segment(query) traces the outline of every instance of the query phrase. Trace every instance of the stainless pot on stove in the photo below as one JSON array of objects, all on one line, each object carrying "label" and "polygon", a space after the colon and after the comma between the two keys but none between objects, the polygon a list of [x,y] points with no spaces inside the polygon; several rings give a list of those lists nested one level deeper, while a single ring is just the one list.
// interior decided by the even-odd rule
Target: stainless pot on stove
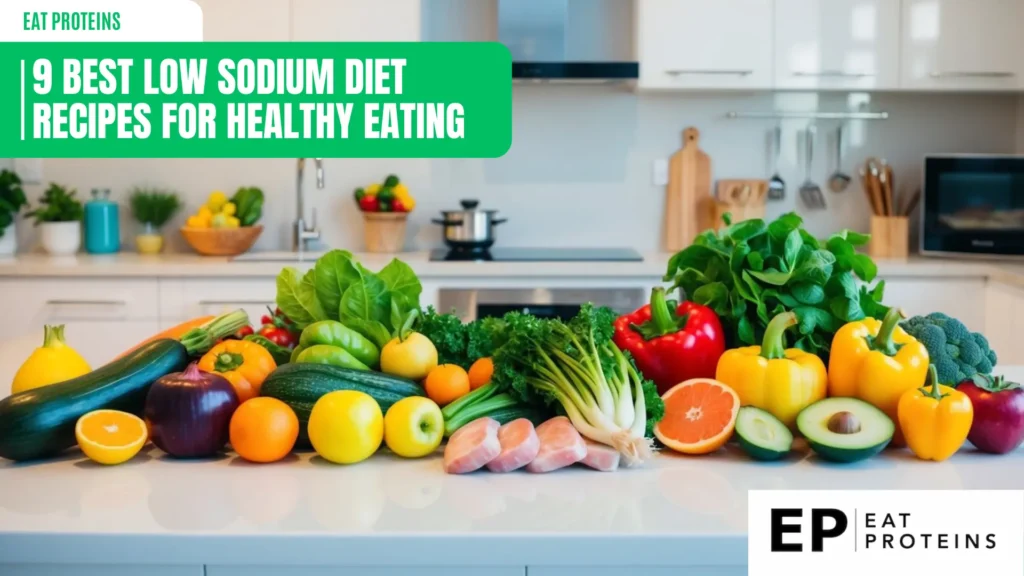
[{"label": "stainless pot on stove", "polygon": [[478,210],[479,201],[475,200],[462,200],[460,203],[463,209],[452,211],[442,211],[443,220],[434,219],[433,223],[443,226],[443,235],[446,245],[455,250],[485,250],[493,245],[494,241],[493,227],[508,220],[501,218],[495,218],[496,210]]}]

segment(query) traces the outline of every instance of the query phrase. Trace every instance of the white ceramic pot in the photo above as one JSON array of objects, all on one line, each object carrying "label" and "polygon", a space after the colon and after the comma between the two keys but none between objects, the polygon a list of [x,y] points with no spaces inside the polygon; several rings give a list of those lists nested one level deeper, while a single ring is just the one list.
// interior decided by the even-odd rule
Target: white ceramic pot
[{"label": "white ceramic pot", "polygon": [[12,256],[16,253],[17,247],[17,232],[15,224],[11,223],[4,231],[3,236],[0,236],[0,257]]},{"label": "white ceramic pot", "polygon": [[73,255],[78,251],[81,245],[81,224],[78,220],[70,222],[48,222],[40,224],[41,232],[41,243],[44,249],[51,255],[60,256]]}]

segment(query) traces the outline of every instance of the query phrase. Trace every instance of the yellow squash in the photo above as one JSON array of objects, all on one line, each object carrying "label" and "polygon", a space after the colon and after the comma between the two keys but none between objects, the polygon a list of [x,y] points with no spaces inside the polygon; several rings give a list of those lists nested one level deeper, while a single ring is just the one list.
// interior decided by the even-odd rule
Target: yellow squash
[{"label": "yellow squash", "polygon": [[824,364],[818,357],[798,349],[784,349],[784,334],[786,329],[797,324],[798,320],[794,311],[777,315],[768,325],[761,346],[750,346],[726,351],[721,357],[717,366],[716,379],[732,388],[738,395],[742,406],[753,406],[769,412],[790,428],[794,427],[797,415],[804,408],[826,396],[827,376]]},{"label": "yellow squash", "polygon": [[938,384],[935,366],[930,366],[926,384],[919,388],[910,390],[903,394],[898,403],[898,418],[908,446],[917,457],[924,460],[941,461],[947,459],[959,449],[967,438],[973,421],[973,407],[969,397],[956,389]]},{"label": "yellow squash", "polygon": [[[828,375],[829,380],[828,391],[830,396],[859,398],[877,407],[887,414],[894,422],[898,422],[897,408],[903,394],[923,385],[928,372],[929,362],[928,350],[923,345],[897,325],[903,314],[898,308],[891,308],[882,321],[872,318],[851,322],[840,328],[834,336],[831,348]],[[903,436],[898,426],[893,442],[896,446],[903,445]]]},{"label": "yellow squash", "polygon": [[46,325],[44,329],[44,342],[42,347],[37,348],[21,366],[15,375],[12,384],[12,394],[65,381],[91,372],[90,366],[80,354],[64,342],[64,325],[52,326]]}]

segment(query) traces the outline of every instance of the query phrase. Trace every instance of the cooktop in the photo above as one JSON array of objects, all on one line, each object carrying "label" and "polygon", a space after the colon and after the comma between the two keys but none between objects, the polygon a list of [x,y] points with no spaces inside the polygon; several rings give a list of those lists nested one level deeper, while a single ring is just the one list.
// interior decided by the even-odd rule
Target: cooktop
[{"label": "cooktop", "polygon": [[626,262],[639,262],[644,259],[636,250],[628,248],[493,248],[489,250],[475,251],[451,250],[441,249],[430,252],[430,261],[484,261],[507,262],[545,262],[560,261],[564,262],[583,261]]}]

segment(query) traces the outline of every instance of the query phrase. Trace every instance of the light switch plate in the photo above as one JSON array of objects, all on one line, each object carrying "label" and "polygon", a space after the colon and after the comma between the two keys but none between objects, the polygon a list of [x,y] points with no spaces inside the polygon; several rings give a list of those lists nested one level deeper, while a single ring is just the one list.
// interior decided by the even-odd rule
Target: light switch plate
[{"label": "light switch plate", "polygon": [[19,158],[14,160],[14,172],[19,176],[23,183],[28,184],[39,184],[43,182],[43,158],[33,158],[25,159]]},{"label": "light switch plate", "polygon": [[668,184],[668,161],[665,159],[656,159],[653,163],[652,179],[655,186],[664,186]]}]

